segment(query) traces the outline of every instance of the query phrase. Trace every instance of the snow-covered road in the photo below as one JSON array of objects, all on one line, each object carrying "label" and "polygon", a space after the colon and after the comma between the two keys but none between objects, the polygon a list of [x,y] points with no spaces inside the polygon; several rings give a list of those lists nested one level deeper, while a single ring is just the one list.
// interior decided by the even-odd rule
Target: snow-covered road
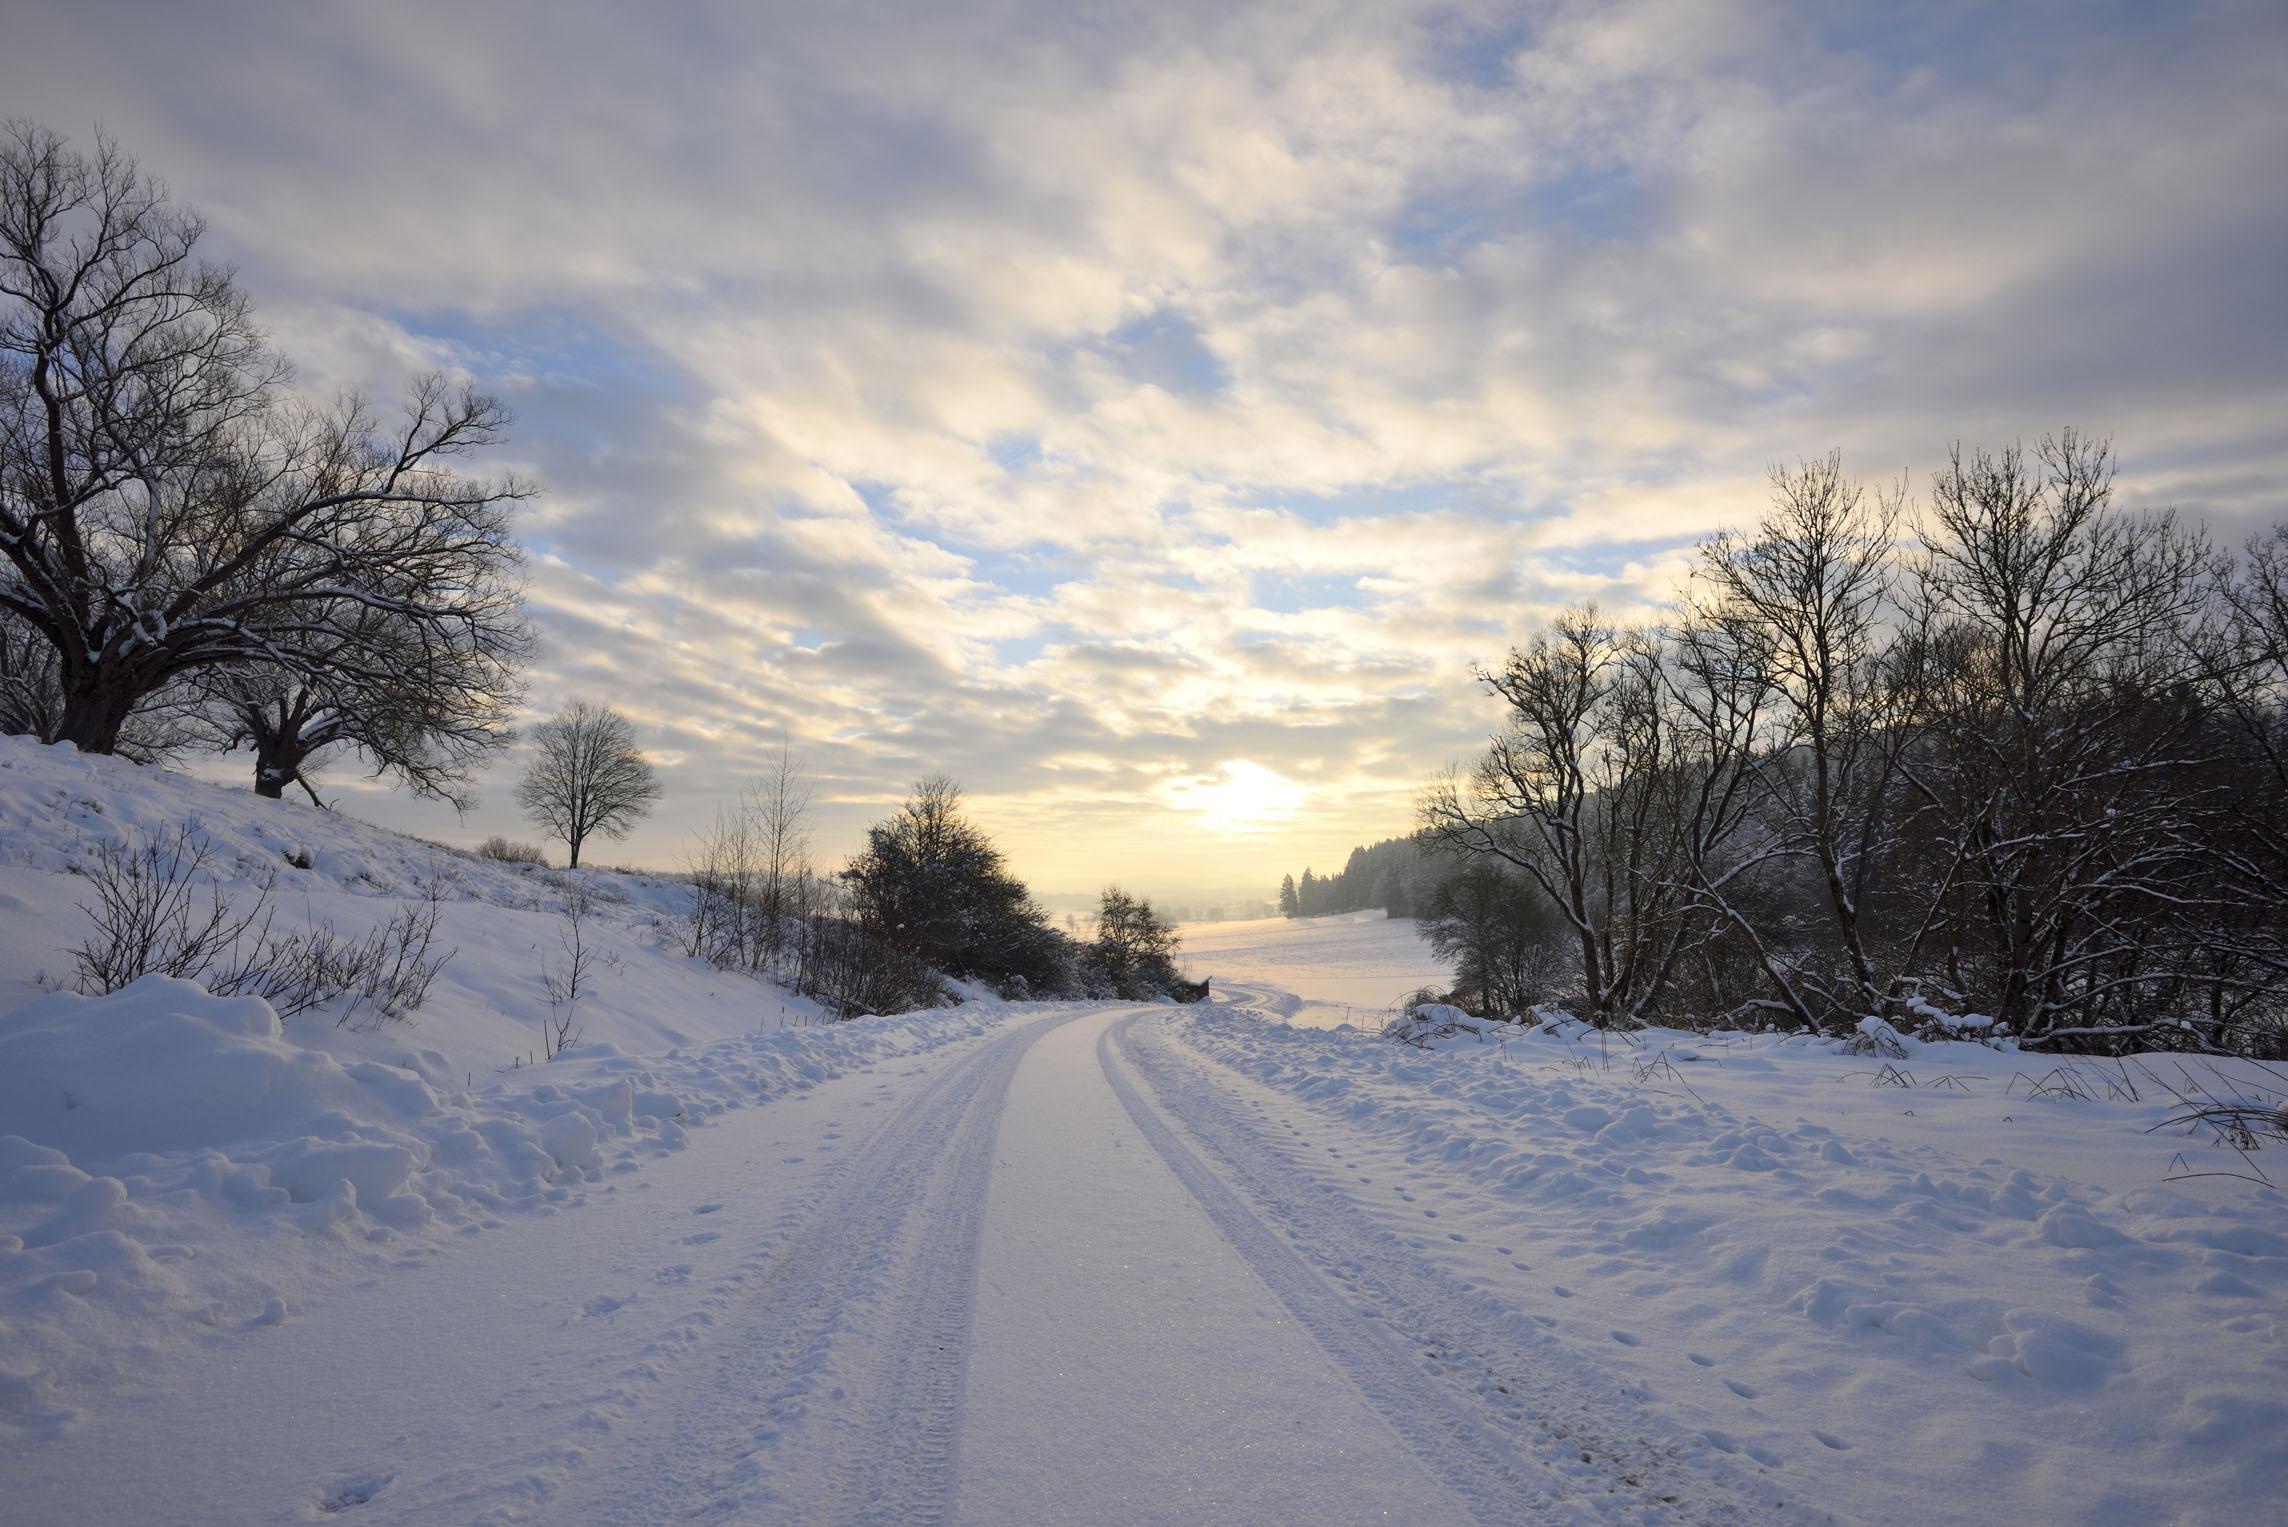
[{"label": "snow-covered road", "polygon": [[277,1521],[355,1512],[357,1520],[750,1521],[1544,1520],[1612,1514],[1696,1518],[1768,1514],[1778,1492],[1674,1446],[1658,1420],[1534,1345],[1531,1325],[1346,1209],[1339,1145],[1313,1161],[1253,1085],[1170,1038],[1168,1010],[1098,1007],[1014,1012],[990,1032],[722,1118],[692,1151],[655,1160],[561,1213],[520,1218],[401,1271],[337,1289],[282,1328],[224,1336],[153,1385],[171,1404],[112,1407],[7,1465],[16,1499],[68,1503],[80,1520]]}]

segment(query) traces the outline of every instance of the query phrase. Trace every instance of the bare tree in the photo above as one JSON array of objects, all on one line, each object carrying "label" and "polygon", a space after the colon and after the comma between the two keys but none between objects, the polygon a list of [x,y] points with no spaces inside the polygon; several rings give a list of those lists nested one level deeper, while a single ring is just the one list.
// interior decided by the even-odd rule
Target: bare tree
[{"label": "bare tree", "polygon": [[222,666],[265,666],[317,683],[377,681],[403,649],[375,632],[415,630],[446,649],[497,612],[502,571],[516,559],[507,524],[523,485],[461,478],[448,463],[500,439],[509,417],[496,400],[432,375],[413,384],[401,423],[386,431],[356,396],[319,410],[292,399],[288,366],[268,349],[230,271],[195,259],[204,226],[106,138],[82,155],[54,134],[20,121],[0,132],[0,604],[53,649],[59,701],[53,736],[92,752],[115,752],[129,717],[153,695],[191,674]]},{"label": "bare tree", "polygon": [[2218,908],[2205,822],[2225,781],[2212,769],[2220,750],[2199,659],[2198,628],[2211,617],[2216,560],[2203,540],[2165,516],[2128,516],[2112,509],[2113,463],[2106,443],[2070,431],[2045,439],[2031,460],[2020,449],[1955,455],[1933,483],[1933,520],[1917,594],[1936,619],[1917,686],[1932,744],[1909,755],[1907,770],[1936,881],[1918,946],[1945,959],[1945,981],[2029,1037],[2128,1023],[2154,989],[2193,974],[2179,957]]},{"label": "bare tree", "polygon": [[532,731],[535,757],[516,794],[532,823],[568,844],[569,866],[577,869],[583,844],[593,835],[619,840],[649,811],[662,792],[654,767],[635,744],[633,725],[618,710],[577,700]]},{"label": "bare tree", "polygon": [[801,756],[792,749],[791,741],[783,736],[767,773],[749,797],[760,864],[758,894],[762,956],[775,966],[783,954],[791,927],[808,911],[809,893],[815,882],[810,855],[812,786]]},{"label": "bare tree", "polygon": [[1751,742],[1755,780],[1780,834],[1778,852],[1808,861],[1817,874],[1843,970],[1840,989],[1819,969],[1772,970],[1786,1004],[1810,1020],[1814,1002],[1824,1015],[1852,1018],[1882,1011],[1888,986],[1864,917],[1897,826],[1893,814],[1901,752],[1916,737],[1891,660],[1894,534],[1906,498],[1903,488],[1869,498],[1862,486],[1844,475],[1839,454],[1772,472],[1773,505],[1751,535],[1718,534],[1703,545],[1699,575],[1703,619],[1712,630],[1740,633],[1728,649],[1759,672],[1758,703],[1769,719]]},{"label": "bare tree", "polygon": [[[308,774],[321,755],[344,750],[357,752],[378,775],[391,775],[414,791],[466,810],[474,802],[469,779],[477,765],[514,738],[508,719],[523,693],[518,666],[532,643],[514,587],[502,579],[485,599],[471,599],[466,619],[443,628],[400,620],[391,612],[363,606],[344,610],[341,619],[357,633],[355,643],[337,643],[333,663],[316,675],[269,665],[211,670],[200,679],[205,700],[199,711],[211,740],[228,750],[247,745],[255,753],[256,793],[276,799],[293,782],[317,799]],[[390,654],[385,661],[367,662],[364,654]]]},{"label": "bare tree", "polygon": [[1421,826],[1431,840],[1464,853],[1490,856],[1518,869],[1547,896],[1575,939],[1583,1001],[1599,1023],[1637,1022],[1660,994],[1670,970],[1692,940],[1705,935],[1707,919],[1689,917],[1693,860],[1710,858],[1740,820],[1736,793],[1711,793],[1676,747],[1678,734],[1665,711],[1669,689],[1660,642],[1650,633],[1618,629],[1587,608],[1568,612],[1481,681],[1509,707],[1509,718],[1467,782],[1451,776],[1434,784],[1420,803]]},{"label": "bare tree", "polygon": [[790,742],[783,738],[765,776],[730,808],[720,808],[688,860],[694,898],[682,938],[688,952],[720,967],[780,974],[796,927],[811,910],[818,882],[810,858],[809,816],[812,787]]}]

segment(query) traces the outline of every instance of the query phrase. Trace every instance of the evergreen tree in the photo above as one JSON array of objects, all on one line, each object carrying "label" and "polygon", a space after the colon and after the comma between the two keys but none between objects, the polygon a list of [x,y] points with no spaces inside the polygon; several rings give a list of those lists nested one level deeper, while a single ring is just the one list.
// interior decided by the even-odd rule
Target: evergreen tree
[{"label": "evergreen tree", "polygon": [[1283,877],[1278,894],[1279,915],[1286,918],[1293,918],[1299,915],[1300,907],[1295,879],[1291,873]]}]

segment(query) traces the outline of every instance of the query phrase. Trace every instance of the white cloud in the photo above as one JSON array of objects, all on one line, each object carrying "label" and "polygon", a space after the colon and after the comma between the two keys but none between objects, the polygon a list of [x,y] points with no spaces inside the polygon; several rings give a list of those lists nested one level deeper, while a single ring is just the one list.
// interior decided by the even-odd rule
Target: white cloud
[{"label": "white cloud", "polygon": [[[622,703],[676,756],[668,808],[628,852],[661,861],[785,732],[821,769],[837,846],[919,772],[959,774],[1025,870],[1053,889],[1162,870],[1215,888],[1255,883],[1405,826],[1412,783],[1492,723],[1466,669],[1572,599],[1638,609],[1659,597],[1700,534],[1755,512],[1767,464],[1840,448],[1872,477],[1930,465],[1952,438],[2002,439],[2074,421],[2116,436],[2130,494],[2179,501],[2237,528],[2282,512],[2288,307],[2274,266],[2288,235],[2288,117],[2277,104],[2288,26],[2264,7],[1795,8],[1764,4],[1181,5],[1099,14],[1060,5],[783,7],[645,12],[609,5],[132,8],[16,5],[0,80],[11,107],[81,136],[98,119],[198,206],[312,385],[374,387],[443,363],[503,390],[522,416],[513,461],[551,488],[528,522],[544,650],[534,702],[590,693]],[[1277,777],[1307,808],[1207,826],[1184,792],[1246,791],[1243,766]],[[499,785],[468,834],[511,825]]]}]

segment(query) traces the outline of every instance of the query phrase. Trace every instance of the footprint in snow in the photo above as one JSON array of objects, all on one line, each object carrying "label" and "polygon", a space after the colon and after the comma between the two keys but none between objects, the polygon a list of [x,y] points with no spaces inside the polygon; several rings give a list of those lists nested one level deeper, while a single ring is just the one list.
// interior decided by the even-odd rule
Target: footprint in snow
[{"label": "footprint in snow", "polygon": [[339,1513],[371,1502],[395,1479],[392,1472],[370,1471],[342,1481],[318,1501],[318,1510],[328,1514]]},{"label": "footprint in snow", "polygon": [[1732,1379],[1724,1379],[1725,1386],[1741,1398],[1754,1399],[1758,1397],[1759,1391],[1751,1386]]},{"label": "footprint in snow", "polygon": [[1573,1298],[1573,1291],[1568,1287],[1561,1285],[1552,1285],[1552,1290],[1559,1298]]},{"label": "footprint in snow", "polygon": [[608,1295],[599,1295],[589,1300],[582,1306],[584,1314],[592,1319],[613,1313],[624,1307],[628,1300]]},{"label": "footprint in snow", "polygon": [[1854,1446],[1850,1442],[1823,1431],[1814,1430],[1810,1433],[1815,1439],[1828,1448],[1839,1451],[1848,1451]]},{"label": "footprint in snow", "polygon": [[1625,1346],[1633,1347],[1641,1345],[1641,1339],[1632,1333],[1617,1330],[1609,1333],[1613,1340]]},{"label": "footprint in snow", "polygon": [[703,1215],[715,1213],[725,1207],[719,1202],[715,1202],[694,1206],[691,1212],[697,1215]]},{"label": "footprint in snow", "polygon": [[1697,1353],[1687,1353],[1689,1360],[1695,1364],[1704,1367],[1716,1367],[1716,1359]]},{"label": "footprint in snow", "polygon": [[694,1234],[680,1239],[680,1244],[692,1246],[701,1246],[709,1244],[721,1238],[721,1233],[709,1231]]}]

